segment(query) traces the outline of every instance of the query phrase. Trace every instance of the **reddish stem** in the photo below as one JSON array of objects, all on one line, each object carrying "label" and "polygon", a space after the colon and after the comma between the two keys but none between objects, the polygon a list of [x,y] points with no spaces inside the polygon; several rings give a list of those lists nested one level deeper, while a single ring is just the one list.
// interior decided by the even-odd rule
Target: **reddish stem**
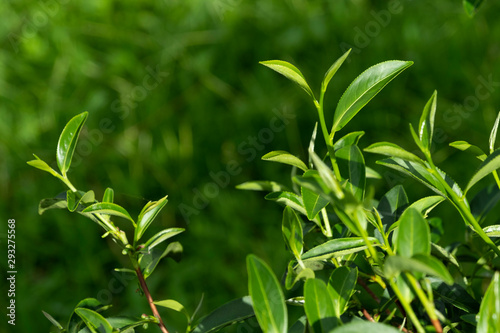
[{"label": "reddish stem", "polygon": [[159,321],[158,325],[162,332],[165,333],[169,333],[166,327],[165,326],[153,300],[148,288],[143,275],[140,269],[141,268],[136,268],[136,273],[138,277],[141,287],[147,299],[153,314]]}]

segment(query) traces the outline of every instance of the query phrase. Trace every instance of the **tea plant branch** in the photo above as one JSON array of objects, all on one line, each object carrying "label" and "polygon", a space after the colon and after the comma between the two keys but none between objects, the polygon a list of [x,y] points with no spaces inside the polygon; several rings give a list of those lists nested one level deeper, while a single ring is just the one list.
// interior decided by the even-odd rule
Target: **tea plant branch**
[{"label": "tea plant branch", "polygon": [[439,321],[435,312],[435,308],[433,302],[429,301],[429,300],[421,288],[418,282],[412,274],[405,272],[405,276],[410,283],[410,284],[423,305],[437,333],[442,333],[442,327]]},{"label": "tea plant branch", "polygon": [[429,153],[427,149],[424,153],[429,164],[431,168],[432,173],[436,178],[445,188],[448,194],[448,198],[453,204],[459,212],[464,220],[466,224],[472,227],[475,232],[479,235],[488,246],[495,252],[498,257],[500,257],[500,250],[495,244],[487,235],[481,227],[474,216],[472,214],[469,208],[465,202],[465,194],[461,197],[459,197],[446,181],[436,168]]},{"label": "tea plant branch", "polygon": [[168,331],[164,324],[155,304],[147,285],[144,276],[138,263],[134,256],[131,254],[129,254],[129,257],[134,266],[134,269],[137,275],[141,288],[145,295],[147,299],[152,312],[154,316],[158,321],[158,325],[160,329],[163,333],[168,333]]}]

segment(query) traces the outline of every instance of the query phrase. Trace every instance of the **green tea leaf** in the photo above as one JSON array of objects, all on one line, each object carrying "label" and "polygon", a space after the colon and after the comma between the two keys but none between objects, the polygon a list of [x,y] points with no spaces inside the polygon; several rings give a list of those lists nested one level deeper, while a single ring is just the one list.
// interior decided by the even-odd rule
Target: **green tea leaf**
[{"label": "green tea leaf", "polygon": [[221,306],[202,319],[198,325],[194,328],[193,333],[208,333],[217,331],[227,326],[255,316],[252,303],[252,299],[249,295],[244,297],[231,301]]},{"label": "green tea leaf", "polygon": [[41,215],[46,211],[52,209],[67,209],[67,202],[65,197],[65,193],[64,192],[64,197],[60,197],[60,196],[54,198],[44,199],[40,201],[38,209],[38,213]]},{"label": "green tea leaf", "polygon": [[294,182],[300,186],[308,189],[319,195],[325,195],[331,192],[331,191],[324,182],[320,176],[318,170],[309,170],[303,174],[305,175],[299,176],[295,176],[292,178]]},{"label": "green tea leaf", "polygon": [[482,150],[482,149],[474,145],[472,145],[465,141],[456,141],[449,144],[450,146],[473,155],[480,160],[483,161],[487,158],[487,156]]},{"label": "green tea leaf", "polygon": [[495,272],[493,279],[492,279],[488,288],[481,302],[480,310],[478,316],[477,333],[497,333],[500,326],[500,276],[499,272]]},{"label": "green tea leaf", "polygon": [[294,211],[288,205],[283,212],[282,231],[285,243],[296,258],[299,260],[303,250],[303,239],[302,228],[301,223],[299,218]]},{"label": "green tea leaf", "polygon": [[329,281],[329,285],[332,287],[331,292],[334,306],[335,316],[339,318],[347,309],[347,305],[352,295],[357,284],[357,268],[352,269],[346,266],[342,266],[335,269],[330,277]]},{"label": "green tea leaf", "polygon": [[497,133],[498,128],[500,120],[500,112],[499,112],[496,119],[494,123],[494,125],[490,134],[489,145],[490,155],[495,149],[495,145]]},{"label": "green tea leaf", "polygon": [[307,82],[305,78],[298,68],[291,64],[287,62],[279,60],[272,60],[268,61],[263,61],[258,63],[270,68],[286,77],[300,86],[305,91],[315,100],[314,95]]},{"label": "green tea leaf", "polygon": [[253,254],[247,256],[247,268],[249,276],[249,292],[252,299],[254,311],[260,326],[264,333],[287,333],[288,315],[283,294],[276,277],[267,264]]},{"label": "green tea leaf", "polygon": [[[314,151],[315,147],[315,139],[316,141],[318,123],[316,121],[311,137],[308,149],[308,153]],[[309,153],[308,161],[311,169],[313,168],[313,164],[312,157]]]},{"label": "green tea leaf", "polygon": [[[306,252],[302,256],[302,260],[326,260],[335,257],[339,257],[353,253],[361,251],[368,248],[361,237],[350,237],[348,238],[339,238],[330,240],[315,247]],[[376,238],[372,237],[368,237],[373,246],[378,246],[379,242]]]},{"label": "green tea leaf", "polygon": [[485,219],[488,213],[497,205],[500,200],[500,190],[496,184],[490,184],[477,193],[473,198],[470,203],[470,209],[473,216],[477,219],[479,224]]},{"label": "green tea leaf", "polygon": [[112,203],[109,203],[104,202],[100,203],[96,203],[88,207],[83,210],[83,213],[96,213],[101,214],[99,213],[115,216],[121,217],[127,219],[133,223],[135,226],[135,221],[131,218],[130,214],[122,207],[116,204]]},{"label": "green tea leaf", "polygon": [[272,181],[249,181],[243,183],[236,186],[237,189],[244,190],[265,191],[274,192],[285,191],[289,190],[286,187],[276,182]]},{"label": "green tea leaf", "polygon": [[500,237],[500,225],[491,225],[484,228],[483,229],[483,230],[489,238],[490,237]]},{"label": "green tea leaf", "polygon": [[484,160],[478,168],[475,173],[470,180],[464,192],[467,193],[469,189],[473,186],[483,178],[499,168],[500,168],[500,149],[498,149],[495,151]]},{"label": "green tea leaf", "polygon": [[138,217],[137,226],[135,230],[134,239],[135,242],[139,241],[142,236],[147,229],[168,201],[166,196],[156,201],[151,201],[146,204],[143,208]]},{"label": "green tea leaf", "polygon": [[168,300],[155,301],[154,304],[163,307],[182,313],[186,316],[188,321],[190,320],[190,315],[189,313],[182,304],[175,300],[171,299],[166,299]]},{"label": "green tea leaf", "polygon": [[371,168],[367,166],[366,167],[366,178],[369,179],[382,179],[382,177],[378,172]]},{"label": "green tea leaf", "polygon": [[423,145],[424,149],[429,150],[432,144],[432,139],[434,128],[434,122],[436,110],[437,91],[434,91],[434,93],[426,104],[422,113],[419,123],[418,131],[419,133],[419,138]]},{"label": "green tea leaf", "polygon": [[105,192],[104,193],[102,202],[113,203],[114,201],[114,192],[112,188],[106,188]]},{"label": "green tea leaf", "polygon": [[304,162],[303,162],[297,157],[285,151],[273,151],[266,154],[262,157],[262,160],[269,161],[277,162],[294,166],[304,171],[307,171],[308,169]]},{"label": "green tea leaf", "polygon": [[324,79],[323,78],[321,89],[323,93],[326,91],[329,83],[338,70],[344,62],[348,56],[352,49],[350,49],[346,52],[339,58],[335,61],[325,74]]},{"label": "green tea leaf", "polygon": [[313,270],[312,269],[307,267],[303,269],[299,266],[297,266],[297,273],[294,268],[296,262],[297,261],[294,260],[290,261],[288,266],[285,281],[285,286],[287,290],[288,290],[292,289],[295,284],[301,280],[306,280],[311,278],[315,278],[315,274]]},{"label": "green tea leaf", "polygon": [[396,157],[414,162],[423,164],[424,162],[417,156],[409,152],[397,145],[392,143],[386,142],[378,142],[380,143],[375,143],[364,149],[362,149],[366,152],[373,153],[384,155],[391,157]]},{"label": "green tea leaf", "polygon": [[[91,190],[87,192],[80,191],[74,192],[70,190],[69,189],[66,193],[68,209],[70,212],[74,212],[81,204],[83,206],[82,207],[86,207],[90,204],[95,202],[95,196],[94,191]],[[80,210],[84,210],[81,207],[80,207]]]},{"label": "green tea leaf", "polygon": [[358,144],[359,140],[365,133],[364,131],[355,131],[357,132],[352,132],[345,135],[335,142],[334,147],[334,151],[336,151],[344,147],[345,147]]},{"label": "green tea leaf", "polygon": [[144,245],[146,249],[150,250],[164,241],[184,231],[186,229],[180,228],[169,228],[161,231],[156,234],[147,241]]},{"label": "green tea leaf", "polygon": [[341,170],[346,170],[348,175],[348,187],[351,192],[358,201],[363,202],[366,179],[365,161],[361,151],[356,144],[351,146],[342,148],[335,152],[335,155],[337,159],[337,162]]},{"label": "green tea leaf", "polygon": [[[445,200],[445,198],[441,196],[428,196],[430,197],[425,197],[415,202],[409,206],[409,208],[413,208],[420,212],[423,216],[425,218],[427,218],[427,215],[439,204]],[[387,231],[387,235],[399,226],[400,221],[398,220],[390,226],[388,230]]]},{"label": "green tea leaf", "polygon": [[341,129],[375,96],[393,79],[404,70],[414,63],[410,61],[386,61],[373,66],[365,71],[353,81],[344,93],[338,103],[334,116],[334,120],[331,133],[334,133]]},{"label": "green tea leaf", "polygon": [[76,314],[81,317],[86,326],[93,332],[102,333],[113,333],[113,328],[109,322],[102,316],[98,313],[89,309],[85,308],[78,308],[74,310]]},{"label": "green tea leaf", "polygon": [[383,224],[385,230],[392,225],[398,220],[403,212],[408,206],[408,199],[405,191],[402,185],[396,185],[390,190],[381,198],[379,203],[377,207],[378,212],[381,214]]},{"label": "green tea leaf", "polygon": [[179,261],[183,250],[182,245],[178,242],[173,242],[167,245],[166,250],[162,250],[157,247],[153,248],[147,252],[140,255],[139,258],[139,263],[140,267],[145,279],[150,276],[157,266],[161,259],[168,257],[172,257],[175,261]]},{"label": "green tea leaf", "polygon": [[[74,309],[82,308],[89,309],[94,311],[99,312],[103,311],[109,307],[104,305],[96,299],[92,298],[87,298],[80,301]],[[82,323],[83,325],[82,319],[78,316],[76,312],[74,311],[70,317],[67,327],[68,327],[68,333],[75,333],[79,332],[79,329]]]},{"label": "green tea leaf", "polygon": [[57,163],[63,177],[66,177],[66,173],[70,166],[74,151],[76,147],[77,140],[82,128],[84,123],[88,116],[88,112],[84,112],[74,117],[67,123],[62,132],[59,138],[56,155],[57,159]]},{"label": "green tea leaf", "polygon": [[47,319],[57,328],[60,330],[64,329],[63,328],[62,325],[49,314],[46,312],[42,310],[42,312]]},{"label": "green tea leaf", "polygon": [[288,333],[306,333],[307,325],[307,318],[305,315],[301,317],[289,328]]},{"label": "green tea leaf", "polygon": [[314,152],[310,152],[314,165],[318,171],[319,174],[325,186],[330,190],[327,192],[332,191],[338,199],[344,199],[344,194],[342,188],[339,182],[336,178],[332,171]]},{"label": "green tea leaf", "polygon": [[325,283],[321,280],[317,279],[309,279],[305,281],[304,290],[304,295],[305,301],[304,308],[310,325],[314,333],[318,333],[329,332],[338,325],[339,320],[336,315],[333,305],[333,301]]},{"label": "green tea leaf", "polygon": [[272,192],[265,196],[265,199],[268,200],[275,201],[285,206],[288,206],[301,213],[302,214],[308,216],[306,211],[301,197],[293,192]]},{"label": "green tea leaf", "polygon": [[370,333],[400,333],[400,331],[394,327],[385,324],[373,322],[364,321],[360,320],[356,320],[349,323],[345,325],[338,327],[328,333],[359,333],[363,332]]},{"label": "green tea leaf", "polygon": [[377,161],[377,163],[398,171],[411,177],[419,181],[441,196],[446,197],[446,190],[432,174],[428,171],[426,167],[418,163],[403,160],[399,158],[390,158],[386,159]]},{"label": "green tea leaf", "polygon": [[479,308],[479,303],[469,294],[465,288],[460,285],[456,283],[451,285],[446,284],[440,279],[432,277],[426,278],[430,281],[433,291],[445,302],[451,304],[457,308],[470,313],[477,313]]},{"label": "green tea leaf", "polygon": [[307,213],[308,220],[313,220],[318,214],[322,209],[328,205],[329,201],[328,199],[321,196],[311,190],[307,188],[301,187],[302,198],[305,209]]},{"label": "green tea leaf", "polygon": [[425,254],[429,255],[431,250],[430,241],[430,229],[428,224],[419,211],[413,208],[408,208],[403,213],[400,219],[399,230],[398,236],[396,240],[397,244],[397,250],[398,254],[404,257],[411,257],[416,254]]},{"label": "green tea leaf", "polygon": [[384,264],[384,272],[388,278],[396,277],[403,271],[415,273],[421,273],[436,277],[442,280],[449,285],[453,284],[453,279],[449,272],[441,261],[429,255],[422,254],[418,254],[411,258],[396,255],[387,257],[387,258]]},{"label": "green tea leaf", "polygon": [[484,1],[485,0],[463,0],[463,6],[466,13],[471,17],[473,17],[477,11]]},{"label": "green tea leaf", "polygon": [[36,168],[47,172],[51,174],[57,178],[62,179],[62,176],[48,165],[45,161],[41,160],[37,155],[33,154],[33,156],[37,159],[29,161],[28,160],[27,164],[32,166]]}]

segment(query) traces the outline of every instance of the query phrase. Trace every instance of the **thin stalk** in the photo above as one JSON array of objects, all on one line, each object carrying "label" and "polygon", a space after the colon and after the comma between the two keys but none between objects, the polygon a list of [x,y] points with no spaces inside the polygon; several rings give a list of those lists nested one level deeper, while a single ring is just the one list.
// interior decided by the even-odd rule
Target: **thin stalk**
[{"label": "thin stalk", "polygon": [[500,190],[500,179],[496,170],[495,170],[492,172],[497,185]]},{"label": "thin stalk", "polygon": [[160,329],[163,333],[168,333],[168,331],[163,322],[150,293],[147,285],[138,263],[132,255],[130,255],[130,258],[132,262],[140,284],[143,291],[148,301],[150,307],[154,316],[154,317],[158,319],[158,325]]},{"label": "thin stalk", "polygon": [[326,208],[323,208],[321,211],[325,227],[325,236],[329,238],[333,237],[332,236],[332,232],[328,216],[326,210]]},{"label": "thin stalk", "polygon": [[340,172],[335,156],[335,152],[333,146],[333,135],[329,134],[326,124],[324,114],[323,108],[324,90],[321,93],[319,104],[317,100],[315,100],[314,103],[317,109],[321,128],[323,135],[328,151],[334,172],[335,175],[339,181],[342,180]]},{"label": "thin stalk", "polygon": [[393,281],[389,280],[391,287],[395,293],[406,312],[411,321],[419,333],[424,333],[425,331],[424,329],[418,320],[418,319],[411,306],[403,296],[400,291],[396,284]]},{"label": "thin stalk", "polygon": [[423,291],[415,278],[409,273],[405,273],[405,275],[413,289],[423,305],[437,333],[442,333],[442,327],[439,321],[435,312],[434,304],[431,302],[429,300]]}]

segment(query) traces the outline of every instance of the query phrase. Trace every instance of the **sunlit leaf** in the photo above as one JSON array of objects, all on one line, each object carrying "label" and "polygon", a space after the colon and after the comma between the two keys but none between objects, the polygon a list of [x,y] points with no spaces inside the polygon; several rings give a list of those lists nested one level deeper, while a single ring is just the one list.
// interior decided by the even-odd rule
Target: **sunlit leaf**
[{"label": "sunlit leaf", "polygon": [[303,241],[302,228],[300,220],[294,210],[293,211],[288,205],[283,212],[282,231],[285,242],[288,247],[295,257],[299,260],[302,253],[303,247]]},{"label": "sunlit leaf", "polygon": [[134,224],[136,223],[135,222],[131,217],[129,213],[122,207],[116,204],[112,203],[107,203],[103,202],[101,203],[96,203],[88,207],[83,210],[84,213],[91,213],[98,214],[100,213],[115,216],[121,217],[127,219],[133,223]]},{"label": "sunlit leaf", "polygon": [[62,178],[60,174],[53,169],[44,161],[40,159],[37,155],[33,154],[33,156],[37,159],[29,161],[28,160],[27,164],[32,166],[36,168],[47,172],[60,179]]},{"label": "sunlit leaf", "polygon": [[287,62],[279,60],[272,60],[268,61],[263,61],[258,63],[270,68],[286,77],[300,86],[305,91],[314,99],[314,95],[306,80],[303,75],[298,68],[291,64]]},{"label": "sunlit leaf", "polygon": [[450,146],[460,150],[471,154],[480,160],[483,161],[487,158],[487,156],[482,150],[482,149],[474,145],[472,145],[465,141],[456,141],[449,144]]},{"label": "sunlit leaf", "polygon": [[307,188],[301,187],[302,198],[305,209],[307,213],[308,220],[313,220],[318,214],[322,209],[328,205],[329,201],[328,199],[322,196]]},{"label": "sunlit leaf", "polygon": [[463,0],[463,6],[466,13],[471,17],[473,17],[477,11],[484,1],[485,0]]},{"label": "sunlit leaf", "polygon": [[423,164],[423,161],[417,156],[409,152],[397,145],[392,143],[386,142],[378,142],[380,143],[375,143],[364,149],[365,152],[374,153],[384,155],[391,157],[397,157],[402,159],[411,161]]},{"label": "sunlit leaf", "polygon": [[348,56],[351,51],[351,49],[350,49],[346,52],[339,58],[335,61],[325,74],[324,79],[323,79],[321,88],[323,93],[326,91],[329,83],[340,67],[344,62]]},{"label": "sunlit leaf", "polygon": [[357,145],[350,145],[350,146],[342,148],[336,151],[335,154],[341,173],[344,169],[344,174],[349,175],[345,178],[349,181],[347,186],[356,199],[361,202],[364,198],[364,194],[366,179],[365,161],[361,151]]},{"label": "sunlit leaf", "polygon": [[[367,246],[364,241],[361,237],[351,237],[349,238],[340,238],[331,240],[321,244],[313,248],[306,252],[302,256],[302,260],[326,260],[334,257],[338,257],[357,252],[362,251],[367,248]],[[375,238],[369,236],[369,240],[373,246],[379,245],[379,241]]]},{"label": "sunlit leaf", "polygon": [[156,201],[151,201],[146,204],[143,208],[138,217],[137,224],[135,231],[134,238],[135,242],[139,241],[139,240],[150,225],[168,201],[166,196]]},{"label": "sunlit leaf", "polygon": [[346,266],[342,266],[335,269],[330,277],[329,282],[330,287],[331,285],[331,294],[333,299],[334,309],[336,317],[340,317],[347,309],[347,305],[350,299],[357,284],[357,268],[350,268]]},{"label": "sunlit leaf", "polygon": [[85,324],[92,332],[103,333],[112,333],[113,329],[111,325],[103,316],[96,312],[86,308],[76,308],[75,313],[82,319]]},{"label": "sunlit leaf", "polygon": [[153,248],[166,240],[184,231],[186,229],[180,228],[169,228],[161,231],[156,234],[149,239],[143,246],[149,250],[153,249]]},{"label": "sunlit leaf", "polygon": [[434,91],[434,93],[426,104],[423,111],[420,119],[418,128],[419,138],[422,143],[424,148],[428,150],[431,148],[434,128],[434,122],[436,110],[437,91]]},{"label": "sunlit leaf", "polygon": [[56,155],[57,159],[57,163],[63,177],[65,177],[68,169],[69,169],[76,145],[78,137],[80,133],[84,123],[88,116],[88,112],[84,112],[74,117],[67,123],[62,132],[59,138]]},{"label": "sunlit leaf", "polygon": [[410,61],[386,61],[373,66],[369,68],[365,71],[353,81],[344,93],[339,101],[335,111],[332,129],[332,133],[336,132],[341,129],[375,96],[393,79],[404,70],[414,63]]},{"label": "sunlit leaf", "polygon": [[285,191],[289,190],[286,187],[276,182],[272,181],[249,181],[243,183],[236,186],[237,189],[244,190],[265,191],[274,192]]},{"label": "sunlit leaf", "polygon": [[285,151],[273,151],[268,153],[262,157],[262,160],[269,161],[277,162],[294,166],[304,171],[307,171],[308,169],[304,162],[303,162],[297,157]]}]

